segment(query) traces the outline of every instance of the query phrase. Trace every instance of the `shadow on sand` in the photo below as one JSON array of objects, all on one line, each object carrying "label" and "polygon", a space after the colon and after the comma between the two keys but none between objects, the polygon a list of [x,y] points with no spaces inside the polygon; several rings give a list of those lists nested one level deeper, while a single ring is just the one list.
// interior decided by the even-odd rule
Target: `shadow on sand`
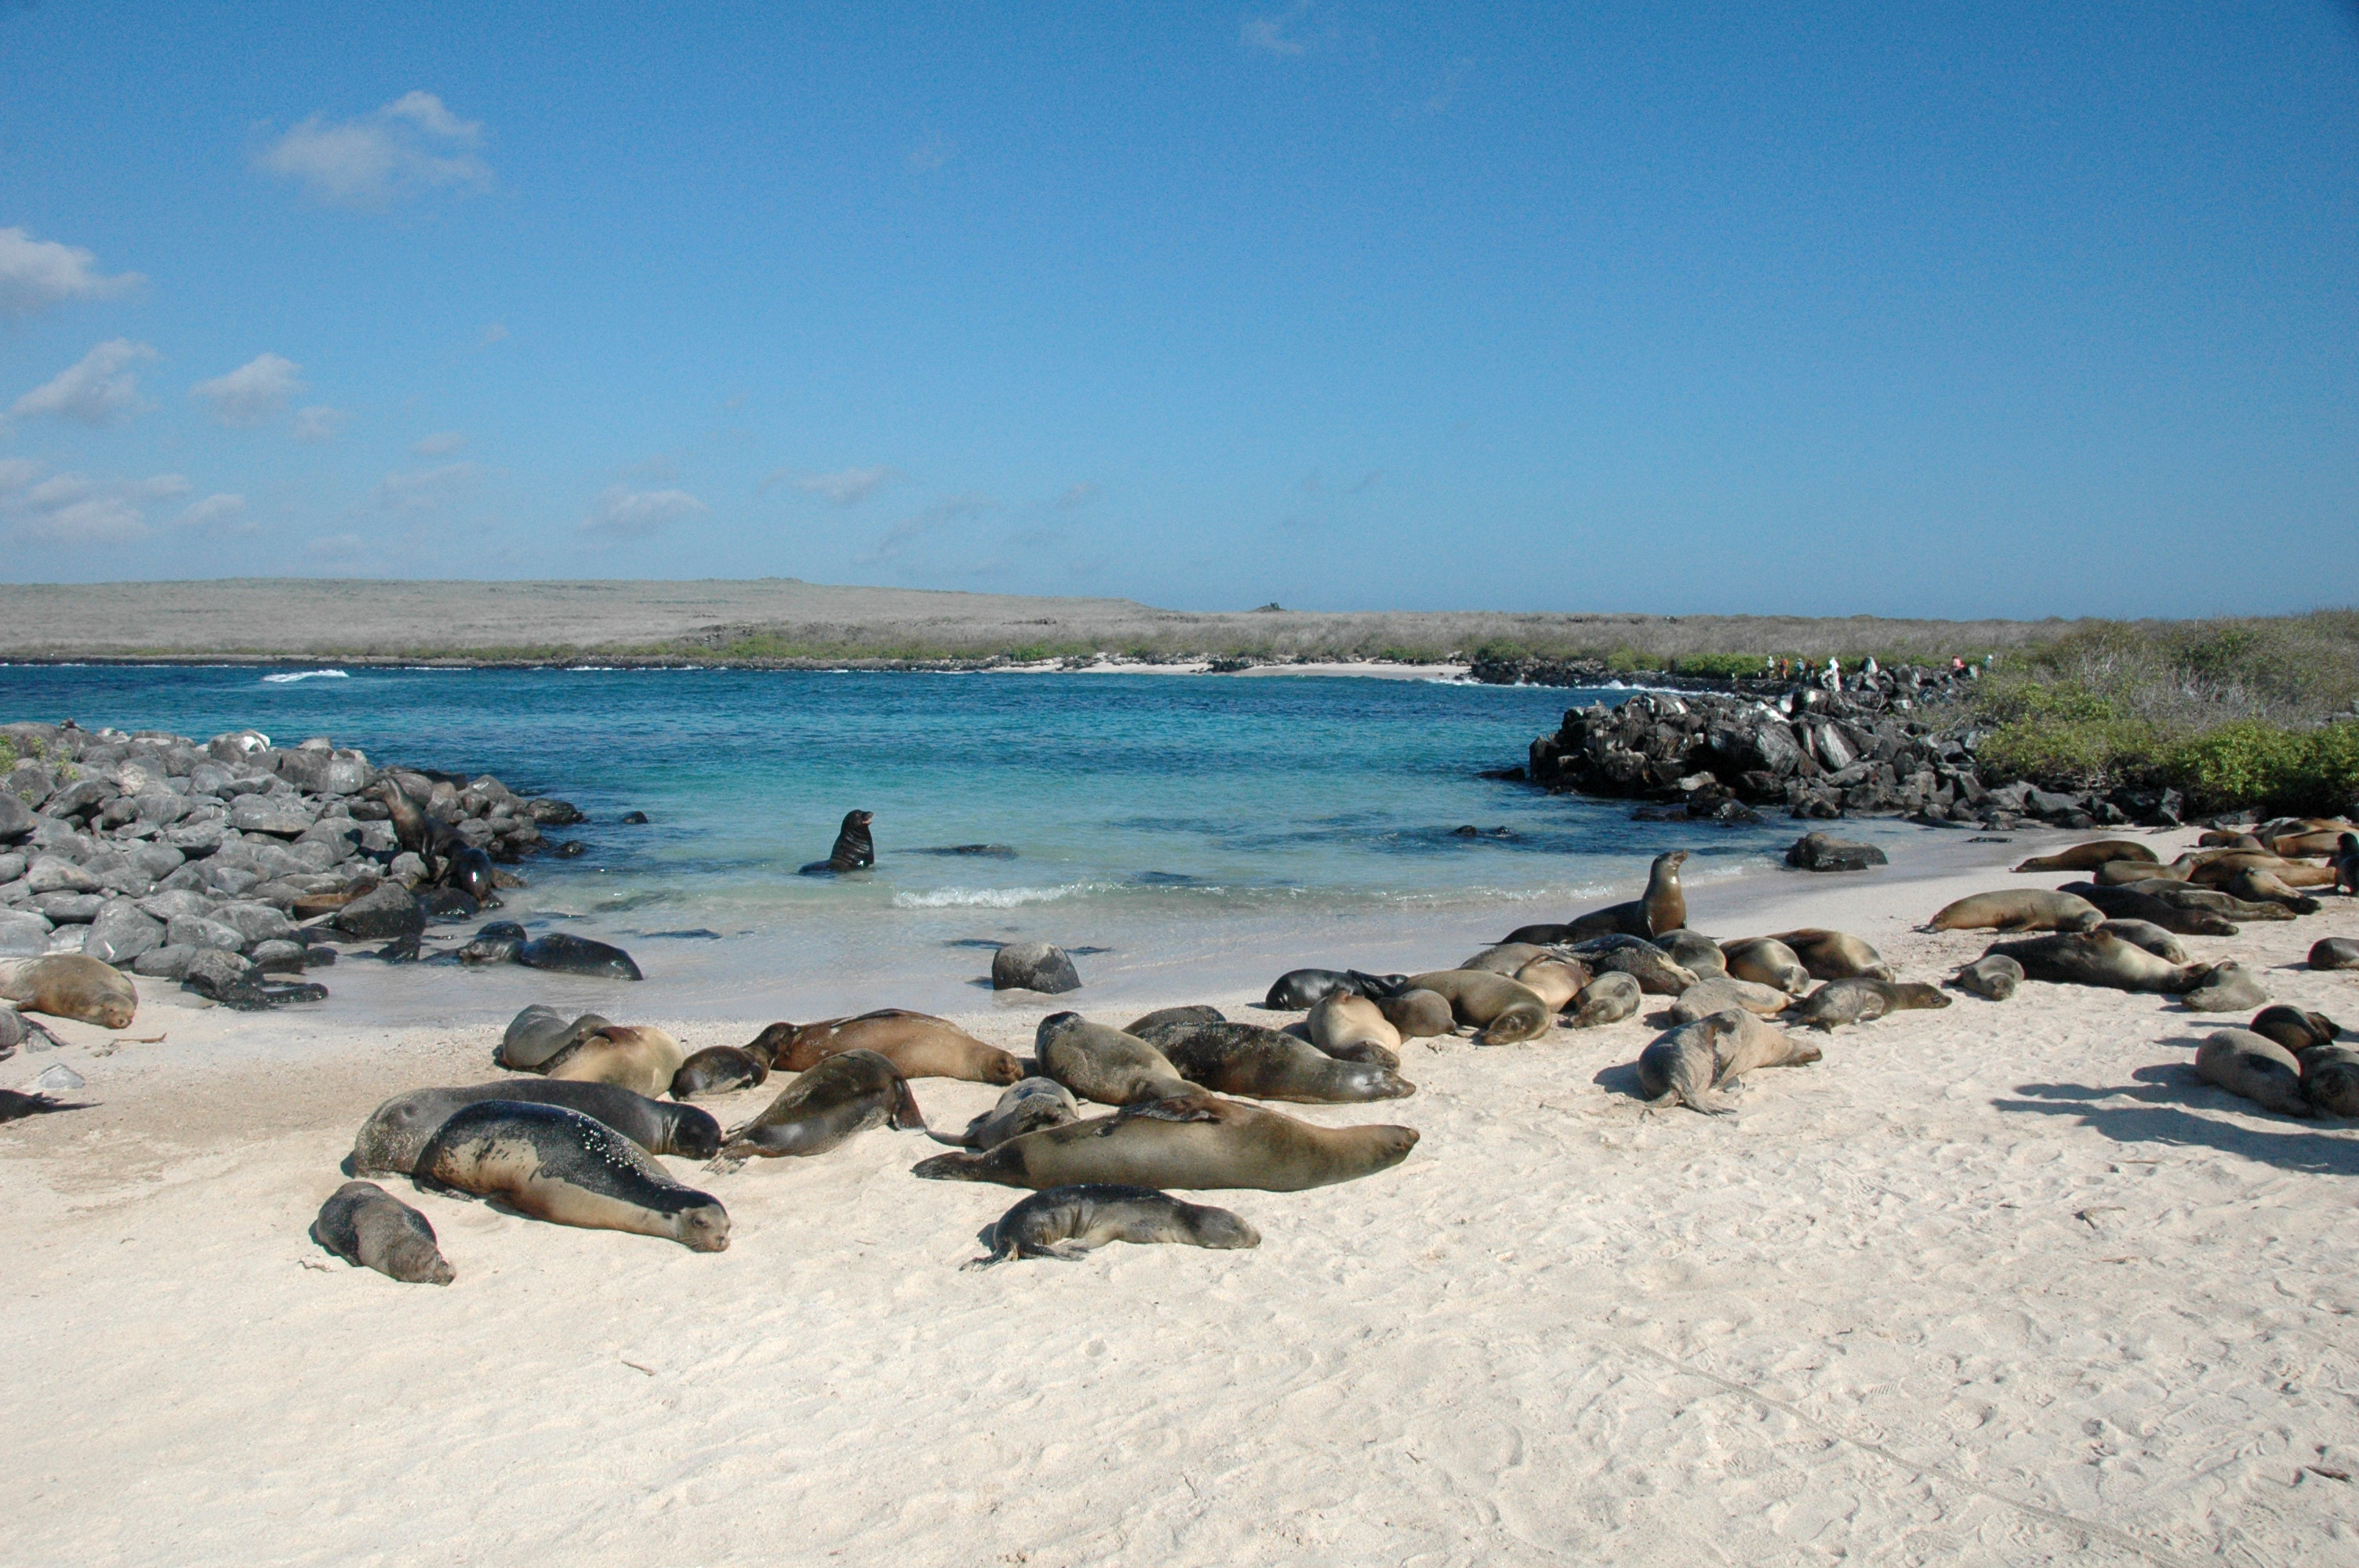
[{"label": "shadow on sand", "polygon": [[[2359,1141],[2349,1123],[2329,1119],[2321,1125],[2281,1117],[2201,1080],[2190,1064],[2136,1068],[2131,1085],[2027,1084],[2017,1087],[2021,1098],[1993,1101],[1999,1111],[2070,1117],[2115,1141],[2212,1149],[2291,1171],[2334,1175],[2359,1175]],[[2200,1112],[2236,1112],[2267,1119],[2267,1127],[2256,1127]],[[2194,1039],[2172,1039],[2161,1044],[2192,1047]]]}]

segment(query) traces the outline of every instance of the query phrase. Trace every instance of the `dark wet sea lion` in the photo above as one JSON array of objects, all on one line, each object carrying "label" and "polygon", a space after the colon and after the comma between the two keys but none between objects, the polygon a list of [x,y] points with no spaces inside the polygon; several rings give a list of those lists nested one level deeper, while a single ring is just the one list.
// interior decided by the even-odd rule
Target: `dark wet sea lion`
[{"label": "dark wet sea lion", "polygon": [[869,1050],[887,1058],[904,1078],[941,1077],[1000,1086],[1014,1084],[1025,1076],[1018,1059],[1008,1052],[984,1043],[941,1018],[905,1010],[885,1009],[851,1018],[823,1021],[792,1029],[783,1039],[772,1041],[773,1065],[782,1071],[806,1071],[829,1056],[851,1050]]},{"label": "dark wet sea lion", "polygon": [[1255,1227],[1225,1209],[1184,1203],[1157,1190],[1129,1185],[1082,1183],[1036,1193],[1010,1207],[984,1234],[989,1254],[964,1265],[973,1270],[1015,1259],[1043,1258],[1080,1261],[1089,1251],[1116,1240],[1136,1243],[1175,1243],[1221,1249],[1251,1249],[1262,1239]]},{"label": "dark wet sea lion", "polygon": [[1841,1024],[1867,1022],[1898,1010],[1947,1008],[1951,1000],[1934,985],[1913,982],[1896,982],[1860,977],[1827,982],[1804,999],[1787,1016],[1791,1022],[1828,1031]]},{"label": "dark wet sea lion", "polygon": [[2017,872],[2091,871],[2109,862],[2130,861],[2154,865],[2159,860],[2150,847],[2132,840],[2108,839],[2082,843],[2049,855],[2029,859],[2013,868]]},{"label": "dark wet sea lion", "polygon": [[1404,975],[1372,976],[1354,971],[1305,968],[1288,971],[1272,984],[1262,1005],[1268,1011],[1304,1011],[1335,990],[1347,990],[1376,1000],[1397,991],[1407,982]]},{"label": "dark wet sea lion", "polygon": [[1515,979],[1485,971],[1448,970],[1430,972],[1410,978],[1411,989],[1430,990],[1448,999],[1457,1022],[1477,1029],[1476,1043],[1491,1046],[1536,1039],[1549,1028],[1553,1011],[1537,993]]},{"label": "dark wet sea lion", "polygon": [[[1228,1022],[1218,1008],[1197,1004],[1161,1009],[1142,1016],[1125,1026],[1123,1033],[1144,1038],[1144,1031],[1169,1023],[1204,1024]],[[1357,995],[1356,991],[1340,994]]]},{"label": "dark wet sea lion", "polygon": [[975,1151],[988,1151],[1009,1140],[1041,1128],[1065,1125],[1078,1119],[1078,1108],[1073,1096],[1064,1086],[1046,1077],[1026,1077],[1004,1092],[990,1111],[972,1119],[963,1135],[951,1137],[929,1130],[929,1137],[940,1143]]},{"label": "dark wet sea lion", "polygon": [[1730,1009],[1681,1025],[1658,1037],[1642,1051],[1638,1065],[1641,1094],[1653,1108],[1682,1103],[1705,1114],[1727,1114],[1736,1108],[1723,1097],[1748,1072],[1759,1067],[1809,1064],[1821,1059],[1819,1046],[1775,1027],[1740,1009]]},{"label": "dark wet sea lion", "polygon": [[2359,939],[2328,937],[2321,939],[2310,949],[2306,961],[2310,968],[2322,970],[2346,970],[2359,968]]},{"label": "dark wet sea lion", "polygon": [[2249,1022],[2249,1030],[2271,1039],[2296,1055],[2312,1046],[2332,1044],[2342,1033],[2339,1025],[2323,1015],[2278,1003],[2263,1009]]},{"label": "dark wet sea lion", "polygon": [[908,1083],[884,1056],[871,1051],[854,1050],[831,1055],[802,1074],[758,1117],[728,1133],[722,1152],[723,1160],[742,1160],[748,1156],[810,1156],[831,1151],[860,1133],[883,1125],[898,1130],[925,1130],[925,1121]]},{"label": "dark wet sea lion", "polygon": [[2332,863],[2337,877],[2333,885],[2337,892],[2359,895],[2359,834],[2343,833],[2339,836]]},{"label": "dark wet sea lion", "polygon": [[1027,1133],[986,1153],[951,1153],[922,1161],[913,1171],[920,1178],[988,1182],[1042,1190],[1076,1184],[1115,1184],[1163,1189],[1255,1188],[1294,1192],[1359,1178],[1401,1163],[1418,1142],[1419,1133],[1407,1127],[1371,1125],[1335,1129],[1317,1126],[1258,1106],[1201,1093],[1132,1106],[1114,1115]]},{"label": "dark wet sea lion", "polygon": [[1505,942],[1549,945],[1579,942],[1592,937],[1617,934],[1645,938],[1686,926],[1687,909],[1678,873],[1690,853],[1679,849],[1657,857],[1651,864],[1647,890],[1639,899],[1593,911],[1566,924],[1527,925],[1509,935]]},{"label": "dark wet sea lion", "polygon": [[1405,1039],[1438,1037],[1451,1033],[1455,1026],[1455,1016],[1448,999],[1430,990],[1405,988],[1396,994],[1372,999],[1384,1017]]},{"label": "dark wet sea lion", "polygon": [[875,867],[875,856],[870,827],[874,819],[871,812],[856,809],[845,814],[829,859],[809,863],[799,869],[801,875],[832,875]]},{"label": "dark wet sea lion", "polygon": [[560,933],[542,936],[524,944],[515,955],[515,961],[526,967],[555,972],[637,981],[644,978],[637,965],[625,950],[597,940]]},{"label": "dark wet sea lion", "polygon": [[71,954],[54,955],[0,964],[0,997],[15,1002],[19,1010],[62,1018],[118,1031],[130,1027],[137,1009],[137,993],[130,979],[114,968],[96,958]]},{"label": "dark wet sea lion", "polygon": [[1893,981],[1897,975],[1870,944],[1847,933],[1815,927],[1773,934],[1770,939],[1787,946],[1812,979],[1828,981],[1858,978]]},{"label": "dark wet sea lion", "polygon": [[1574,1028],[1590,1028],[1609,1025],[1635,1015],[1642,1004],[1643,990],[1638,981],[1629,974],[1614,971],[1598,975],[1574,1000],[1569,1019]]},{"label": "dark wet sea lion", "polygon": [[1571,953],[1598,974],[1619,972],[1630,975],[1647,994],[1677,996],[1699,981],[1699,974],[1676,963],[1651,941],[1622,935],[1614,935],[1585,941],[1573,946]]},{"label": "dark wet sea lion", "polygon": [[501,1044],[495,1051],[495,1065],[514,1071],[543,1071],[577,1049],[583,1041],[609,1025],[609,1021],[597,1014],[582,1014],[569,1023],[546,1005],[532,1004],[519,1011],[507,1026]]},{"label": "dark wet sea lion", "polygon": [[2173,963],[2184,964],[2190,961],[2190,955],[2171,932],[2154,923],[2132,919],[2109,919],[2095,929],[2129,942]]},{"label": "dark wet sea lion", "polygon": [[1041,1074],[1064,1085],[1081,1098],[1103,1104],[1125,1107],[1140,1101],[1193,1092],[1170,1061],[1147,1042],[1105,1025],[1092,1023],[1078,1013],[1068,1011],[1047,1015],[1036,1028],[1036,1056]]},{"label": "dark wet sea lion", "polygon": [[608,1025],[584,1038],[578,1047],[545,1068],[545,1076],[553,1080],[608,1083],[650,1098],[664,1094],[687,1056],[678,1039],[653,1026]]},{"label": "dark wet sea lion", "polygon": [[2073,984],[2139,992],[2180,993],[2199,983],[2204,975],[2200,966],[2177,966],[2119,938],[2094,930],[2076,933],[2060,933],[2025,940],[1995,944],[1984,954],[2008,957],[2020,965],[2027,978],[2051,983]]},{"label": "dark wet sea lion", "polygon": [[448,1285],[456,1274],[440,1251],[434,1231],[426,1217],[372,1183],[355,1180],[345,1184],[323,1204],[309,1232],[320,1246],[355,1266],[371,1269],[398,1281]]},{"label": "dark wet sea lion", "polygon": [[672,1076],[669,1091],[674,1099],[684,1099],[705,1094],[720,1094],[759,1086],[768,1077],[771,1068],[766,1061],[739,1046],[715,1046],[702,1049],[689,1056]]},{"label": "dark wet sea lion", "polygon": [[90,1108],[89,1102],[60,1102],[46,1093],[27,1093],[13,1090],[0,1090],[0,1124],[44,1114]]},{"label": "dark wet sea lion", "polygon": [[1250,1024],[1223,1022],[1215,1024],[1168,1024],[1146,1037],[1187,1081],[1220,1094],[1303,1103],[1353,1103],[1405,1098],[1416,1088],[1384,1064],[1339,1060],[1296,1036]]},{"label": "dark wet sea lion", "polygon": [[2027,977],[2024,966],[2013,957],[1998,954],[1987,955],[1961,968],[1947,983],[1951,987],[1991,1000],[2004,1000],[2013,996],[2020,983]]},{"label": "dark wet sea lion", "polygon": [[677,1183],[634,1142],[587,1116],[555,1106],[495,1100],[470,1105],[454,1113],[429,1141],[417,1163],[415,1178],[424,1184],[500,1200],[518,1212],[554,1223],[661,1237],[699,1251],[719,1251],[728,1247],[729,1217],[717,1199]]},{"label": "dark wet sea lion", "polygon": [[443,884],[464,893],[480,909],[496,908],[502,903],[496,894],[495,873],[490,858],[483,849],[462,844],[451,850],[444,864],[440,880]]},{"label": "dark wet sea lion", "polygon": [[2079,932],[2093,929],[2104,916],[2096,906],[2077,895],[2035,889],[2013,889],[1980,893],[1951,903],[1931,917],[1930,927],[1939,930],[1979,929]]},{"label": "dark wet sea lion", "polygon": [[2273,1040],[2246,1030],[2230,1029],[2212,1033],[2199,1047],[2195,1062],[2197,1073],[2208,1082],[2285,1116],[2307,1119],[2315,1116],[2315,1108],[2302,1091],[2300,1062]]},{"label": "dark wet sea lion", "polygon": [[423,1088],[389,1098],[376,1108],[357,1133],[350,1162],[355,1173],[411,1174],[427,1142],[459,1108],[492,1100],[552,1105],[591,1117],[653,1154],[707,1160],[720,1151],[721,1129],[711,1114],[690,1106],[657,1100],[609,1084],[535,1078],[510,1078],[475,1086]]},{"label": "dark wet sea lion", "polygon": [[1385,1015],[1382,1006],[1354,993],[1338,992],[1324,999],[1311,1009],[1306,1023],[1312,1044],[1338,1060],[1367,1062],[1397,1068],[1404,1035]]},{"label": "dark wet sea lion", "polygon": [[458,949],[457,955],[462,964],[472,967],[514,962],[526,943],[530,940],[528,934],[521,925],[513,922],[498,921],[488,923],[479,929],[472,939]]},{"label": "dark wet sea lion", "polygon": [[1811,976],[1796,953],[1784,943],[1770,937],[1758,937],[1722,943],[1729,977],[1778,989],[1797,997],[1809,989]]}]

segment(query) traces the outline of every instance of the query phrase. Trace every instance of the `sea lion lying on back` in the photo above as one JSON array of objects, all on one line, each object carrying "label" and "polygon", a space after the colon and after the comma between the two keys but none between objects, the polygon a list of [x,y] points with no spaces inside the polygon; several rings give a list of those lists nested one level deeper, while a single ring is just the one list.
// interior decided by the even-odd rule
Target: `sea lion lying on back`
[{"label": "sea lion lying on back", "polygon": [[933,1076],[1003,1086],[1016,1083],[1024,1075],[1017,1057],[978,1039],[943,1019],[913,1011],[887,1008],[849,1019],[828,1020],[790,1029],[782,1038],[773,1033],[788,1026],[773,1025],[758,1038],[771,1041],[773,1066],[781,1071],[804,1072],[830,1055],[854,1049],[874,1051],[888,1059],[904,1078]]},{"label": "sea lion lying on back", "polygon": [[1680,1102],[1705,1114],[1727,1114],[1736,1108],[1723,1097],[1746,1073],[1757,1067],[1806,1064],[1821,1059],[1819,1046],[1778,1030],[1743,1010],[1730,1009],[1677,1027],[1647,1044],[1638,1062],[1641,1094],[1651,1107],[1664,1108]]},{"label": "sea lion lying on back", "polygon": [[1930,925],[1936,930],[1979,929],[2079,932],[2093,929],[2104,916],[2096,906],[2073,894],[2030,889],[2015,889],[1974,894],[1950,903],[1934,915]]},{"label": "sea lion lying on back", "polygon": [[1775,934],[1768,939],[1779,942],[1792,951],[1810,977],[1826,981],[1859,978],[1893,981],[1897,977],[1871,945],[1851,934],[1818,928],[1807,928]]},{"label": "sea lion lying on back", "polygon": [[695,1251],[720,1251],[728,1247],[729,1216],[718,1201],[675,1181],[634,1143],[592,1119],[555,1106],[494,1100],[465,1106],[444,1122],[420,1153],[414,1177],[423,1184],[500,1200],[519,1213],[557,1224],[631,1232],[672,1239]]},{"label": "sea lion lying on back", "polygon": [[2017,872],[2090,871],[2113,861],[2135,861],[2151,865],[2158,863],[2158,858],[2147,845],[2130,840],[2108,839],[2082,843],[2052,854],[2028,859],[2013,869]]},{"label": "sea lion lying on back", "polygon": [[729,1132],[720,1159],[734,1163],[753,1155],[806,1157],[829,1152],[858,1134],[879,1126],[924,1130],[927,1125],[908,1085],[887,1059],[873,1052],[854,1050],[828,1056],[802,1074],[759,1116]]},{"label": "sea lion lying on back", "polygon": [[1477,1029],[1476,1044],[1489,1045],[1510,1044],[1533,1039],[1547,1032],[1553,1011],[1536,992],[1512,979],[1485,971],[1446,970],[1411,977],[1410,988],[1432,991],[1447,999],[1458,1022]]},{"label": "sea lion lying on back", "polygon": [[1567,924],[1527,925],[1509,935],[1506,943],[1558,944],[1578,942],[1597,936],[1617,934],[1646,938],[1686,925],[1687,909],[1678,873],[1690,856],[1687,850],[1675,850],[1657,857],[1651,864],[1647,890],[1639,899],[1593,911]]},{"label": "sea lion lying on back", "polygon": [[1148,1039],[1185,1080],[1217,1093],[1300,1103],[1353,1103],[1404,1098],[1414,1093],[1416,1087],[1379,1063],[1342,1061],[1293,1036],[1251,1024],[1223,1022],[1215,1024],[1174,1024],[1158,1027]]},{"label": "sea lion lying on back", "polygon": [[1130,1185],[1087,1184],[1054,1188],[1034,1194],[1011,1207],[984,1235],[990,1253],[963,1266],[972,1270],[1016,1259],[1041,1258],[1081,1261],[1090,1250],[1116,1240],[1136,1243],[1178,1243],[1225,1250],[1258,1247],[1261,1238],[1254,1227],[1228,1210],[1184,1203],[1158,1191]]},{"label": "sea lion lying on back", "polygon": [[1004,1092],[990,1111],[972,1119],[962,1136],[951,1137],[928,1130],[929,1137],[940,1143],[975,1151],[987,1151],[1016,1137],[1041,1128],[1061,1126],[1077,1119],[1079,1108],[1071,1093],[1062,1085],[1045,1077],[1026,1077]]}]

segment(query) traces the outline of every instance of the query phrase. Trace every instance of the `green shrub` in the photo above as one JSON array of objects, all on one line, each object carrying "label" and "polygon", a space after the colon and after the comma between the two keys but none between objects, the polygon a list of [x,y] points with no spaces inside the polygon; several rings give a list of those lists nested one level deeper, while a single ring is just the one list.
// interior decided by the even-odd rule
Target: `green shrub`
[{"label": "green shrub", "polygon": [[1758,677],[1766,665],[1762,655],[1745,654],[1699,654],[1679,655],[1667,662],[1667,667],[1674,673],[1689,676],[1727,678],[1732,677]]},{"label": "green shrub", "polygon": [[1501,662],[1513,662],[1531,656],[1523,643],[1504,639],[1484,641],[1474,651],[1474,658],[1480,661]]}]

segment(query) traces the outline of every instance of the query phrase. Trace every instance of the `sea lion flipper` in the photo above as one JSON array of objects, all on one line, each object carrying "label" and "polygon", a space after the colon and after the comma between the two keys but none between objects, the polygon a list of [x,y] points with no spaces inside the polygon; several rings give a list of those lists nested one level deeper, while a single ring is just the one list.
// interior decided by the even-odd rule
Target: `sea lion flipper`
[{"label": "sea lion flipper", "polygon": [[1188,1096],[1150,1100],[1121,1108],[1107,1122],[1104,1131],[1111,1132],[1115,1125],[1130,1119],[1153,1119],[1177,1122],[1218,1121],[1223,1119],[1222,1113],[1207,1096]]}]

